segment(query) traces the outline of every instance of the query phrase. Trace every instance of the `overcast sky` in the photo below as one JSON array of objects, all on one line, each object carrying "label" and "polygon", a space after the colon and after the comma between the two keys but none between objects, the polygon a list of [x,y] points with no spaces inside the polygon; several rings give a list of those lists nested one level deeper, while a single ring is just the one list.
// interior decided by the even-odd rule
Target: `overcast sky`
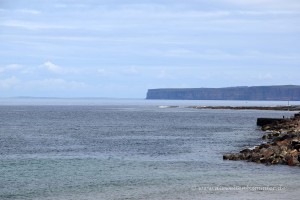
[{"label": "overcast sky", "polygon": [[25,96],[50,97],[105,97],[144,98],[148,88],[203,87],[251,86],[260,85],[300,84],[300,0],[109,0],[105,1],[99,0],[0,0],[0,97]]}]

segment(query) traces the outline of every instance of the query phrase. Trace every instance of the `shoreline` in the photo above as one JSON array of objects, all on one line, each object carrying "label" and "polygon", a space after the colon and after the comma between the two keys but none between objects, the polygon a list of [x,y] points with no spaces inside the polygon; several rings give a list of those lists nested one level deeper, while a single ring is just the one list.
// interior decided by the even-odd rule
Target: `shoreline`
[{"label": "shoreline", "polygon": [[203,109],[221,109],[238,110],[267,110],[284,111],[300,111],[300,106],[189,106],[186,108]]},{"label": "shoreline", "polygon": [[293,118],[287,119],[279,119],[269,124],[265,124],[260,129],[266,133],[261,138],[266,141],[253,148],[242,149],[239,153],[229,153],[223,155],[223,160],[235,160],[233,161],[242,160],[247,160],[245,161],[260,163],[268,165],[273,165],[280,164],[292,166],[300,166],[300,113],[296,113]]}]

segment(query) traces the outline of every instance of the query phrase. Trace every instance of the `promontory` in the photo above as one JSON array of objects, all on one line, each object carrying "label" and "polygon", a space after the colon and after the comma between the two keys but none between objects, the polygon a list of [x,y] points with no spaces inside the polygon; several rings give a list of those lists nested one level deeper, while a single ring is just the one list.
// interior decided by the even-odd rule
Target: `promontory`
[{"label": "promontory", "polygon": [[250,87],[246,86],[235,87],[213,88],[174,88],[152,89],[148,90],[146,99],[154,99],[193,100],[259,100],[282,101],[300,101],[300,86],[294,85],[280,85],[278,86],[254,86]]}]

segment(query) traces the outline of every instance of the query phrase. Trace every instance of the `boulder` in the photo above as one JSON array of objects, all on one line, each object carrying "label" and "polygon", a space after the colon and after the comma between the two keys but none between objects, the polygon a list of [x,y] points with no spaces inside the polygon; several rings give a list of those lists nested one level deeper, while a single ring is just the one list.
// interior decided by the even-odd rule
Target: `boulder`
[{"label": "boulder", "polygon": [[280,155],[281,158],[285,158],[286,154],[287,156],[287,151],[282,151]]},{"label": "boulder", "polygon": [[270,147],[270,144],[261,144],[259,147],[259,149],[268,148]]},{"label": "boulder", "polygon": [[292,158],[291,158],[287,160],[287,164],[290,166],[294,166],[295,165],[293,161],[295,160]]},{"label": "boulder", "polygon": [[240,158],[239,159],[239,154],[224,154],[223,157],[224,160],[239,160]]},{"label": "boulder", "polygon": [[299,153],[295,148],[294,150],[290,151],[290,155],[293,157],[294,157],[298,156],[298,152]]},{"label": "boulder", "polygon": [[266,131],[271,129],[272,128],[268,125],[262,127],[262,131]]},{"label": "boulder", "polygon": [[293,148],[299,151],[300,151],[300,144],[296,144],[298,145],[293,146]]},{"label": "boulder", "polygon": [[241,151],[239,152],[241,153],[251,153],[251,150],[249,149],[245,149]]},{"label": "boulder", "polygon": [[265,149],[262,153],[261,151],[262,156],[267,159],[274,154],[274,151],[271,149]]}]

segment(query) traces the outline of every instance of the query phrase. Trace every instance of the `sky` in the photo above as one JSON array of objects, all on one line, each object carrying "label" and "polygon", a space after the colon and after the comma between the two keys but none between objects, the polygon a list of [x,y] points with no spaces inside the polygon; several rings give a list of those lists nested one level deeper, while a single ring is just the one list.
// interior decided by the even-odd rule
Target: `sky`
[{"label": "sky", "polygon": [[158,88],[190,88],[270,85],[300,85],[299,73],[300,69],[300,0],[149,0],[0,0],[0,97],[32,96],[37,97],[102,97],[125,98],[145,98],[147,89]]}]

